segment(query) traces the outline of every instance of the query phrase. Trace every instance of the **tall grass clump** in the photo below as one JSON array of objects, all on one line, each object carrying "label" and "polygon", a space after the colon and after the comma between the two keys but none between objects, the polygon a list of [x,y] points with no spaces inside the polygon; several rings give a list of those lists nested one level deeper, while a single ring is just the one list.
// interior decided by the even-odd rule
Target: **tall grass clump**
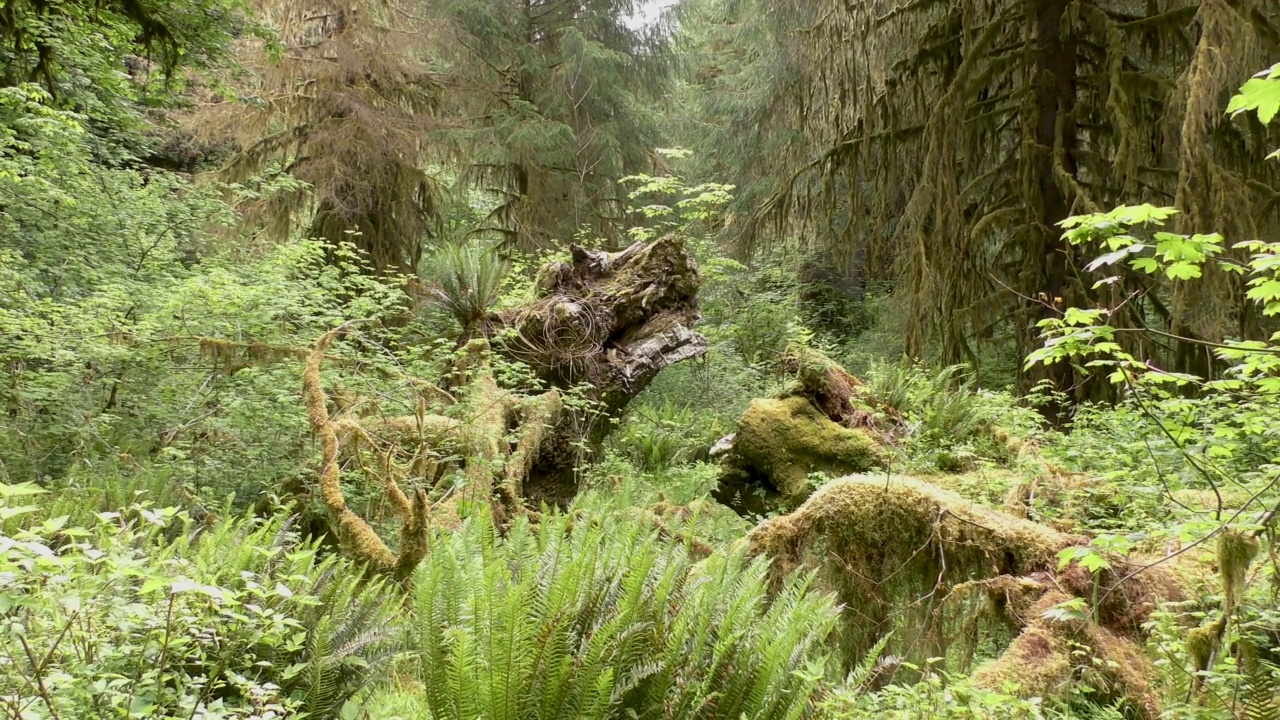
[{"label": "tall grass clump", "polygon": [[417,614],[415,671],[425,706],[435,720],[494,720],[627,717],[763,719],[803,717],[822,672],[824,643],[834,624],[833,599],[813,591],[806,576],[793,577],[770,599],[764,560],[748,560],[742,553],[717,553],[699,562],[682,542],[666,540],[644,521],[613,517],[606,522],[573,515],[548,517],[536,528],[520,519],[501,540],[488,517],[474,516],[457,532],[441,539],[416,573],[412,600]]}]

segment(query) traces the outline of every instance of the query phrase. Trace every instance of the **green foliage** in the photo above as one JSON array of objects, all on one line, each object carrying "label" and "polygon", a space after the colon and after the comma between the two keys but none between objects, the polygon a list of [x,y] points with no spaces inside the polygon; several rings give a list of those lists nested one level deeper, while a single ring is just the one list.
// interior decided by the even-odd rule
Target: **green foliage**
[{"label": "green foliage", "polygon": [[139,130],[141,107],[174,102],[173,92],[185,69],[210,67],[228,60],[232,36],[255,30],[246,19],[244,0],[184,0],[160,2],[153,0],[65,0],[58,2],[15,0],[6,4],[0,19],[0,87],[9,88],[28,82],[40,84],[49,95],[47,101],[63,109],[76,109],[91,116],[97,133],[112,142],[111,151],[133,155],[138,137],[120,136],[116,133]]},{"label": "green foliage", "polygon": [[746,561],[739,553],[717,553],[697,563],[686,546],[664,542],[645,523],[590,515],[546,518],[536,529],[521,520],[499,541],[489,519],[474,516],[457,532],[440,538],[414,578],[413,603],[417,618],[415,673],[434,718],[557,718],[632,717],[782,718],[799,716],[821,675],[822,643],[835,621],[830,599],[810,591],[805,577],[793,578],[771,599],[766,591],[764,560]]},{"label": "green foliage", "polygon": [[397,646],[396,629],[386,626],[396,604],[378,585],[362,585],[357,574],[336,558],[321,559],[314,545],[300,542],[284,521],[225,520],[195,525],[181,512],[138,504],[99,514],[82,526],[63,516],[50,516],[29,503],[45,492],[30,484],[0,486],[0,601],[5,617],[1,638],[6,661],[0,674],[0,700],[8,717],[37,718],[106,717],[133,718],[338,718],[360,689],[382,670]]},{"label": "green foliage", "polygon": [[671,398],[660,401],[651,400],[632,410],[611,437],[610,441],[637,469],[648,472],[660,471],[679,465],[706,459],[707,450],[720,438],[732,431],[732,423],[727,417],[689,404],[676,404]]},{"label": "green foliage", "polygon": [[[1280,311],[1280,245],[1238,231],[1251,216],[1213,205],[1226,237],[1201,232],[1192,202],[1206,177],[1190,172],[1179,208],[1140,203],[1069,220],[1063,244],[1043,233],[1047,216],[985,205],[1030,197],[1014,180],[1045,177],[1111,198],[1115,184],[1144,181],[1162,198],[1169,178],[1144,175],[1167,158],[1100,158],[1059,148],[1082,165],[1054,173],[1023,152],[1058,141],[977,142],[957,132],[1024,109],[1007,104],[1024,82],[991,65],[990,114],[978,115],[911,67],[919,46],[896,48],[875,71],[944,102],[918,107],[895,85],[875,99],[827,72],[835,94],[813,95],[820,43],[856,36],[840,23],[874,5],[687,2],[701,90],[675,89],[704,118],[736,118],[704,132],[712,153],[654,149],[663,120],[653,106],[670,86],[666,27],[625,24],[632,2],[516,3],[512,1],[348,4],[314,17],[304,2],[261,3],[285,41],[254,43],[237,172],[269,175],[223,185],[138,166],[138,133],[163,133],[140,109],[190,100],[219,112],[217,71],[186,87],[182,69],[220,63],[236,37],[259,33],[235,0],[100,2],[15,0],[0,17],[0,481],[0,537],[0,714],[17,718],[703,718],[1117,718],[1124,708],[1088,706],[1091,675],[1073,679],[1072,708],[978,688],[971,680],[882,655],[887,637],[842,681],[826,661],[884,607],[835,608],[804,573],[772,578],[767,559],[745,557],[750,522],[710,499],[723,468],[703,461],[754,400],[789,383],[779,361],[787,345],[819,347],[842,360],[902,417],[888,442],[912,471],[938,471],[967,496],[925,516],[904,543],[864,522],[828,572],[859,583],[856,564],[886,561],[883,593],[912,561],[931,564],[886,624],[921,637],[962,632],[981,656],[1001,652],[1004,617],[958,622],[933,605],[947,578],[986,573],[1008,542],[963,569],[939,539],[972,503],[1014,502],[1035,518],[1097,535],[1088,545],[1038,547],[1039,569],[1090,573],[1094,589],[1047,611],[1064,624],[1106,620],[1105,579],[1153,550],[1170,566],[1190,560],[1191,600],[1153,613],[1147,631],[1168,718],[1273,717],[1278,709],[1275,514],[1280,502],[1280,336],[1268,336]],[[532,270],[565,253],[511,253],[511,247],[613,246],[675,234],[699,260],[706,358],[665,370],[619,423],[601,456],[576,468],[581,490],[566,509],[505,507],[499,523],[477,502],[450,503],[461,478],[436,456],[411,464],[394,438],[378,459],[435,499],[429,550],[411,581],[391,593],[322,547],[324,525],[239,515],[247,504],[316,503],[317,452],[299,395],[300,358],[320,333],[353,318],[371,318],[325,351],[326,412],[346,423],[423,417],[469,423],[483,396],[448,405],[457,336],[532,298],[542,280]],[[1028,374],[1061,362],[1078,378],[1110,374],[1119,404],[1077,406],[1067,428],[1051,429],[1003,387],[1014,373],[992,363],[1029,338],[1033,312],[1048,342],[1028,359]],[[946,75],[961,84],[989,29],[1017,56],[1026,24],[978,11],[930,21]],[[1127,83],[1154,83],[1177,95],[1166,67],[1136,71],[1127,65],[1135,22],[1106,37],[1116,107],[1087,114],[1101,144],[1125,123]],[[1259,137],[1277,113],[1277,67],[1246,82],[1221,125]],[[1181,332],[1194,297],[1230,298],[1223,281],[1240,290],[1240,338]],[[1011,299],[989,281],[1042,290],[1045,256],[1100,277],[1042,305]],[[341,467],[341,487],[352,510],[394,536],[384,492],[355,467],[381,447]],[[1168,371],[1164,341],[1214,354],[1220,373]],[[845,120],[871,124],[891,99],[921,126],[863,138]],[[914,5],[875,19],[866,55],[894,28],[918,40]],[[986,371],[895,362],[904,349],[987,364]],[[537,386],[527,366],[495,358],[493,374],[503,389]],[[1086,1],[1068,30],[1088,35],[1114,20]],[[275,244],[244,234],[271,209],[285,209]],[[415,271],[437,302],[415,308],[399,270]],[[417,264],[438,219],[457,241]],[[562,395],[576,421],[593,422],[585,390]],[[772,194],[775,229],[740,215]],[[491,444],[505,451],[520,429],[504,425]],[[804,97],[817,102],[793,128],[790,110]],[[1145,125],[1125,147],[1153,147]],[[825,484],[826,474],[800,471],[796,483]],[[293,238],[302,229],[343,243]],[[1210,144],[1184,127],[1192,151]],[[782,240],[752,247],[751,232]]]},{"label": "green foliage", "polygon": [[469,329],[482,320],[499,301],[504,278],[508,270],[508,265],[495,250],[477,242],[472,242],[460,245],[446,244],[437,248],[427,263],[433,298],[465,329]]},{"label": "green foliage", "polygon": [[973,375],[966,366],[953,366],[933,371],[917,364],[903,363],[872,363],[866,376],[874,395],[903,414],[909,423],[910,433],[903,439],[909,462],[947,472],[960,472],[972,469],[982,462],[1008,465],[1017,458],[1009,445],[1010,438],[1031,439],[1039,434],[1041,421],[1035,413],[1019,405],[1017,398],[1007,392],[994,392],[979,388]]},{"label": "green foliage", "polygon": [[368,278],[363,259],[348,248],[299,243],[266,248],[220,247],[213,239],[234,220],[235,203],[293,190],[292,181],[225,186],[193,185],[168,172],[119,169],[96,163],[85,142],[84,117],[44,106],[45,94],[34,86],[0,89],[0,207],[0,429],[0,475],[17,480],[38,479],[74,486],[97,472],[128,472],[131,467],[168,476],[170,484],[212,488],[215,499],[234,491],[245,500],[305,470],[312,460],[305,444],[305,419],[297,395],[298,353],[322,331],[348,317],[388,317],[402,312],[405,296],[392,282]]},{"label": "green foliage", "polygon": [[1261,72],[1246,82],[1228,104],[1227,112],[1233,114],[1252,112],[1256,113],[1259,121],[1265,125],[1271,122],[1280,110],[1280,63]]},{"label": "green foliage", "polygon": [[[1216,342],[1152,333],[1200,346],[1203,352],[1212,353],[1225,369],[1213,378],[1169,371],[1150,359],[1142,346],[1123,337],[1120,307],[1068,308],[1059,316],[1040,321],[1045,345],[1027,358],[1027,365],[1069,363],[1085,372],[1100,371],[1124,391],[1125,404],[1115,410],[1081,409],[1065,456],[1083,459],[1105,445],[1108,452],[1079,465],[1123,475],[1130,466],[1140,474],[1120,484],[1125,495],[1155,497],[1170,505],[1148,512],[1150,521],[1165,513],[1176,521],[1150,525],[1151,536],[1188,543],[1188,550],[1214,541],[1221,590],[1199,599],[1206,607],[1170,607],[1154,615],[1148,627],[1168,695],[1170,717],[1263,717],[1272,712],[1276,687],[1271,660],[1262,657],[1274,644],[1276,596],[1247,571],[1265,539],[1273,543],[1280,479],[1274,429],[1280,419],[1275,404],[1280,333],[1263,340],[1226,339]],[[1100,245],[1107,251],[1089,266],[1090,270],[1163,276],[1174,284],[1176,296],[1207,283],[1211,270],[1246,277],[1243,312],[1265,317],[1280,313],[1280,245],[1254,240],[1236,243],[1232,249],[1249,253],[1246,260],[1227,252],[1222,235],[1168,233],[1157,229],[1178,210],[1143,204],[1068,219],[1064,237],[1074,245]],[[1229,106],[1229,113],[1255,112],[1265,123],[1275,115],[1271,98],[1278,80],[1273,68],[1248,82]],[[1075,559],[1103,568],[1091,549],[1077,548]],[[1261,575],[1276,576],[1273,546],[1270,563]],[[1095,288],[1115,283],[1116,275],[1099,280]]]},{"label": "green foliage", "polygon": [[[951,720],[1039,720],[1056,716],[1043,707],[1039,699],[1021,699],[1009,694],[984,690],[973,686],[963,677],[950,677],[926,666],[923,679],[911,684],[891,685],[870,693],[861,682],[849,682],[834,690],[822,707],[829,717],[845,720],[866,719],[915,720],[921,718],[943,718]],[[914,672],[922,669],[907,663],[902,663],[903,670]]]}]

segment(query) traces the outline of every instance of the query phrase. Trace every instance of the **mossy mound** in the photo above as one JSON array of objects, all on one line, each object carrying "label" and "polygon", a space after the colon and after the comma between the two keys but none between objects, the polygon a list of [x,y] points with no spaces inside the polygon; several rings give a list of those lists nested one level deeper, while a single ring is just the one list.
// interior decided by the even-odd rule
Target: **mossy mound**
[{"label": "mossy mound", "polygon": [[945,654],[945,620],[941,602],[955,585],[975,579],[1026,575],[1053,566],[1058,552],[1085,539],[978,505],[959,495],[909,477],[852,476],[831,482],[819,490],[793,513],[762,522],[749,536],[751,551],[774,557],[774,570],[780,577],[801,566],[815,570],[819,582],[836,592],[848,610],[841,635],[847,660],[856,661],[882,636],[896,629],[910,629],[920,636],[895,638],[894,651],[903,653],[932,647],[934,654]]},{"label": "mossy mound", "polygon": [[789,345],[782,357],[782,366],[793,376],[793,382],[774,397],[754,400],[738,422],[736,433],[721,440],[712,451],[713,456],[723,456],[724,471],[716,498],[748,516],[797,507],[816,489],[808,477],[813,473],[838,476],[887,466],[888,449],[905,433],[906,423],[896,409],[876,397],[872,390],[829,357],[809,347]]},{"label": "mossy mound", "polygon": [[766,485],[777,493],[783,505],[796,508],[813,490],[808,481],[808,474],[816,472],[838,475],[860,472],[883,466],[885,460],[882,446],[864,429],[845,427],[834,422],[804,396],[754,400],[739,421],[729,464],[739,472]]},{"label": "mossy mound", "polygon": [[1123,703],[1129,715],[1154,720],[1160,716],[1160,705],[1149,680],[1153,673],[1150,663],[1137,643],[1085,619],[1055,619],[1049,611],[1072,596],[1049,585],[1023,581],[1023,599],[1029,601],[1023,607],[1006,606],[1010,621],[1023,627],[1001,656],[978,667],[973,674],[976,685],[998,692],[1013,691],[1022,696],[1070,701],[1072,691],[1083,682],[1093,689],[1092,702],[1104,704]]},{"label": "mossy mound", "polygon": [[1058,554],[1065,548],[1084,544],[1089,539],[979,505],[960,495],[918,479],[899,476],[849,476],[823,486],[793,513],[763,521],[746,538],[751,552],[773,558],[773,571],[779,580],[799,568],[814,572],[816,584],[835,593],[844,608],[839,636],[842,658],[852,667],[884,636],[890,635],[887,651],[916,661],[931,656],[947,658],[953,667],[967,668],[974,657],[978,636],[994,640],[996,649],[1007,645],[1003,655],[981,667],[981,681],[996,690],[1008,681],[1024,695],[1065,697],[1080,678],[1099,683],[1110,699],[1128,698],[1138,715],[1154,718],[1159,710],[1148,689],[1149,668],[1136,643],[1141,624],[1160,601],[1178,597],[1177,585],[1161,567],[1137,574],[1124,558],[1108,556],[1112,568],[1100,577],[1098,620],[1054,620],[1045,612],[1067,599],[1094,597],[1094,577],[1075,563],[1059,571]]}]

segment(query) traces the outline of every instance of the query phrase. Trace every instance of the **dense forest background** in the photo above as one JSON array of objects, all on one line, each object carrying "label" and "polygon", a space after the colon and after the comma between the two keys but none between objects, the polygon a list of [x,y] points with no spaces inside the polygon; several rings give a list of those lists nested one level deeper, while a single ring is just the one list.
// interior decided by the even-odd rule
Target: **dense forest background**
[{"label": "dense forest background", "polygon": [[6,0],[0,11],[0,716],[13,720],[100,718],[548,719],[553,718],[1280,718],[1280,122],[1280,4],[1271,0],[679,0]]}]

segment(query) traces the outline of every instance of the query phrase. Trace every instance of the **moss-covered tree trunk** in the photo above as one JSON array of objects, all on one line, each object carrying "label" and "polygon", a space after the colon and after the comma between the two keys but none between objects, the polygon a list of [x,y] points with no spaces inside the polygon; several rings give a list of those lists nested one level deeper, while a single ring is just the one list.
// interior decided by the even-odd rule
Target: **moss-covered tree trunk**
[{"label": "moss-covered tree trunk", "polygon": [[[1029,175],[1025,179],[1038,203],[1038,215],[1030,225],[1036,250],[1026,254],[1026,262],[1040,265],[1028,269],[1039,287],[1036,296],[1025,300],[1030,305],[1028,317],[1035,320],[1059,315],[1062,308],[1079,305],[1076,295],[1078,284],[1069,276],[1071,247],[1063,238],[1060,223],[1073,213],[1071,205],[1061,186],[1062,178],[1075,175],[1076,52],[1075,41],[1063,18],[1069,4],[1068,0],[1028,0],[1028,15],[1034,21],[1034,93],[1035,111],[1034,140],[1024,171]],[[1064,393],[1073,387],[1073,370],[1067,362],[1047,366],[1037,365],[1022,378],[1027,389],[1047,379]],[[1019,354],[1024,355],[1040,341],[1033,321],[1020,328]],[[1046,412],[1052,420],[1060,420],[1063,408],[1046,405]]]}]

